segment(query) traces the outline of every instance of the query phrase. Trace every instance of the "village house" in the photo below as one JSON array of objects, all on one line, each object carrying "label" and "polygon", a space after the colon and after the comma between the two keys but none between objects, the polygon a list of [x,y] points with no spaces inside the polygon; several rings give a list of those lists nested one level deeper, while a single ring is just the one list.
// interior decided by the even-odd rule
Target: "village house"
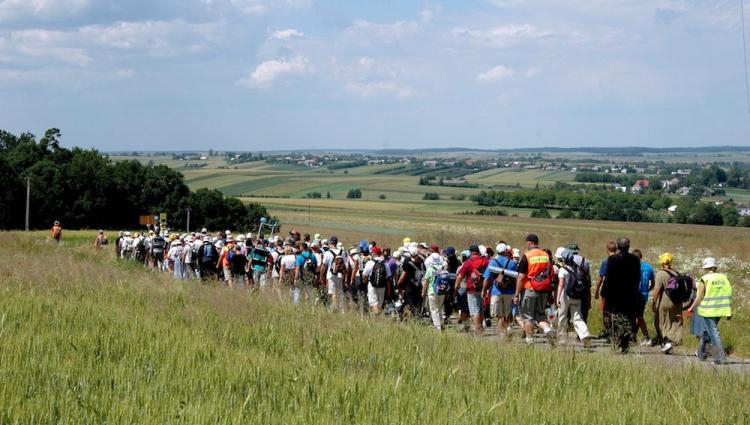
[{"label": "village house", "polygon": [[737,205],[737,210],[740,216],[745,217],[750,217],[750,205]]}]

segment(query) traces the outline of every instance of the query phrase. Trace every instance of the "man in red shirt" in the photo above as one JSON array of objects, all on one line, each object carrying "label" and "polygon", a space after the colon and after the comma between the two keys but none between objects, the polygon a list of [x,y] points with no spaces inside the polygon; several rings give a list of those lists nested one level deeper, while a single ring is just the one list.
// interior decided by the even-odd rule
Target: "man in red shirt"
[{"label": "man in red shirt", "polygon": [[466,290],[469,313],[473,320],[475,333],[482,334],[482,296],[483,274],[489,263],[488,258],[480,255],[479,247],[474,243],[469,247],[470,257],[463,265],[459,271],[456,282],[456,292],[455,297],[458,298],[458,292],[462,290]]}]

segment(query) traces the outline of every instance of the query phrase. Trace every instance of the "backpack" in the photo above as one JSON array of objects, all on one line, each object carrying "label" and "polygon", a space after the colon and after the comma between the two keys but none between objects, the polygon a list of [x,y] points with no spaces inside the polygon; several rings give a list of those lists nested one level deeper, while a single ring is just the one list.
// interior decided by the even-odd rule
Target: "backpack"
[{"label": "backpack", "polygon": [[166,244],[166,241],[161,237],[156,237],[151,241],[152,247],[152,254],[157,257],[159,257],[163,256],[164,249]]},{"label": "backpack", "polygon": [[569,298],[578,300],[583,299],[584,296],[589,289],[589,285],[587,281],[588,274],[580,267],[573,269],[566,265],[564,268],[568,272],[569,278],[566,280],[565,293]]},{"label": "backpack", "polygon": [[375,288],[382,288],[386,286],[387,278],[387,273],[386,266],[384,262],[379,260],[373,260],[374,262],[373,268],[370,274],[369,279],[369,283]]},{"label": "backpack", "polygon": [[343,250],[339,250],[338,254],[333,249],[329,250],[334,257],[330,268],[332,275],[337,275],[345,272],[346,268],[346,262],[344,257],[342,256]]},{"label": "backpack", "polygon": [[[503,290],[507,290],[511,288],[515,288],[516,284],[516,279],[512,277],[503,274],[502,279],[499,283],[495,280],[494,284],[498,289]],[[493,260],[497,266],[503,269],[507,269],[510,263],[510,260],[506,259],[505,267],[501,265],[497,258]]]},{"label": "backpack", "polygon": [[550,292],[552,289],[553,273],[554,267],[551,261],[546,268],[542,272],[535,276],[530,280],[531,288],[533,290],[536,292]]},{"label": "backpack", "polygon": [[307,273],[314,276],[317,272],[317,267],[316,262],[313,261],[314,259],[313,255],[307,251],[306,251],[300,254],[305,260],[303,266],[300,271],[300,275]]},{"label": "backpack", "polygon": [[215,263],[217,259],[215,250],[213,246],[210,242],[203,242],[203,253],[202,262],[206,263],[210,262]]},{"label": "backpack", "polygon": [[436,272],[435,277],[433,281],[433,289],[437,295],[448,295],[452,286],[455,282],[456,278],[456,273],[450,273],[445,270],[441,270]]},{"label": "backpack", "polygon": [[670,276],[670,278],[664,288],[667,295],[674,304],[681,305],[689,300],[693,291],[694,286],[694,282],[691,276],[679,273],[673,274],[668,272]]}]

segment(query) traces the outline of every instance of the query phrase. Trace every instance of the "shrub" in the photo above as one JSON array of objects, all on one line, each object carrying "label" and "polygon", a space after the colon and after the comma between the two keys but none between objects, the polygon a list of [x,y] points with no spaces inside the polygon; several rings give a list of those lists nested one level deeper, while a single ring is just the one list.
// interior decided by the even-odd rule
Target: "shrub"
[{"label": "shrub", "polygon": [[440,196],[438,193],[432,192],[428,192],[423,196],[423,200],[440,200]]},{"label": "shrub", "polygon": [[550,214],[546,208],[542,208],[534,210],[531,213],[531,217],[534,218],[551,218]]},{"label": "shrub", "polygon": [[346,197],[349,199],[359,199],[363,196],[362,195],[361,189],[357,188],[355,189],[350,189],[348,192]]}]

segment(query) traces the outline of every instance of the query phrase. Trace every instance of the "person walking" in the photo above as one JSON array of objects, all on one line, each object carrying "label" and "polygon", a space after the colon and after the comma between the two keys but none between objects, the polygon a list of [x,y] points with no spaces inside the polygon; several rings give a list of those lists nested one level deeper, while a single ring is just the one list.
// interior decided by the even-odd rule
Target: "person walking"
[{"label": "person walking", "polygon": [[617,252],[617,245],[613,240],[606,243],[606,258],[601,262],[598,273],[594,294],[594,298],[600,301],[599,305],[602,312],[602,318],[604,330],[599,336],[599,338],[604,338],[608,339],[612,336],[610,335],[611,323],[611,316],[610,312],[606,307],[606,300],[601,295],[601,289],[603,285],[607,270],[608,259]]},{"label": "person walking", "polygon": [[301,242],[302,251],[296,257],[295,271],[296,279],[296,284],[301,292],[300,296],[305,298],[308,304],[314,303],[317,298],[313,296],[313,292],[314,286],[318,279],[319,261],[313,250],[308,242]]},{"label": "person walking", "polygon": [[718,326],[721,318],[732,319],[732,304],[733,294],[732,287],[726,275],[717,272],[718,267],[715,258],[709,257],[704,259],[702,268],[707,272],[698,282],[698,286],[696,298],[688,310],[692,312],[696,312],[703,321],[704,327],[697,354],[700,360],[704,360],[708,357],[707,348],[710,342],[714,353],[714,364],[728,364],[727,356],[724,350]]},{"label": "person walking", "polygon": [[332,236],[329,240],[329,249],[325,253],[323,257],[323,264],[321,270],[321,284],[327,287],[328,296],[331,298],[331,304],[332,308],[337,308],[343,314],[345,310],[345,301],[343,283],[346,270],[346,259],[343,254],[343,249],[337,246],[338,240],[336,236]]},{"label": "person walking", "polygon": [[531,343],[534,327],[539,327],[553,345],[555,340],[554,332],[548,321],[545,310],[548,297],[552,289],[553,265],[549,255],[538,247],[539,239],[536,234],[530,234],[526,237],[527,251],[521,258],[519,265],[517,282],[513,302],[520,305],[520,311],[527,343]]},{"label": "person walking", "polygon": [[284,247],[283,255],[280,260],[279,283],[279,287],[288,287],[291,298],[292,304],[296,305],[300,303],[300,289],[297,283],[296,267],[297,259],[294,253],[292,246],[288,245]]},{"label": "person walking", "polygon": [[[513,272],[517,273],[518,267],[517,263],[512,259],[512,251],[508,247],[506,243],[502,242],[496,246],[497,256],[490,261],[488,266],[483,275],[484,281],[483,293],[490,295],[490,316],[497,318],[497,335],[505,335],[506,339],[510,337],[510,325],[512,317],[512,306],[516,280],[511,273],[505,274],[505,271]],[[495,270],[502,270],[502,273]]]},{"label": "person walking", "polygon": [[391,272],[382,255],[382,249],[378,246],[373,246],[371,250],[371,256],[365,264],[362,274],[363,282],[367,289],[367,300],[371,314],[375,315],[380,313],[385,301],[385,294],[388,283],[392,278]]},{"label": "person walking", "polygon": [[576,255],[572,250],[564,249],[560,256],[562,260],[561,273],[558,274],[559,278],[556,297],[558,325],[557,335],[563,339],[567,334],[568,322],[572,321],[577,336],[587,347],[590,335],[587,324],[583,319],[582,310],[582,305],[586,292],[590,293],[591,282],[590,273],[582,256]]},{"label": "person walking", "polygon": [[451,276],[445,268],[446,264],[438,253],[433,252],[428,258],[430,264],[427,268],[424,277],[422,292],[422,297],[427,299],[431,318],[436,329],[440,331],[444,330],[443,306],[445,295],[450,291],[451,287],[450,282]]},{"label": "person walking", "polygon": [[634,249],[633,254],[637,256],[641,261],[641,274],[640,291],[642,298],[642,307],[639,314],[636,318],[637,324],[643,334],[644,338],[640,345],[641,346],[651,346],[652,342],[646,321],[644,320],[645,311],[649,298],[650,292],[654,289],[655,283],[655,274],[652,266],[643,260],[643,255],[641,249]]},{"label": "person walking", "polygon": [[61,242],[63,230],[60,222],[55,220],[51,229],[51,236],[55,241],[55,242],[59,244]]},{"label": "person walking", "polygon": [[467,305],[473,324],[474,331],[477,335],[481,335],[483,331],[482,319],[482,305],[483,275],[487,268],[489,261],[486,256],[482,256],[478,245],[472,244],[469,248],[470,257],[463,265],[457,275],[456,282],[456,287],[461,287],[465,281]]},{"label": "person walking", "polygon": [[652,306],[652,311],[654,314],[654,323],[656,330],[656,335],[657,343],[661,345],[663,353],[667,354],[671,353],[673,346],[682,344],[682,315],[683,307],[682,302],[674,302],[666,291],[666,289],[672,279],[676,278],[680,274],[673,267],[674,256],[670,253],[666,252],[659,256],[659,261],[661,269],[655,274],[654,295]]},{"label": "person walking", "polygon": [[108,241],[106,236],[103,230],[99,230],[96,238],[93,245],[97,250],[101,249],[108,244]]},{"label": "person walking", "polygon": [[630,342],[636,337],[636,318],[641,305],[640,282],[640,260],[636,256],[629,252],[630,246],[630,240],[624,236],[617,240],[617,253],[608,258],[607,267],[601,292],[601,296],[605,298],[607,311],[609,311],[611,319],[611,329],[612,341],[622,354],[628,353]]}]

